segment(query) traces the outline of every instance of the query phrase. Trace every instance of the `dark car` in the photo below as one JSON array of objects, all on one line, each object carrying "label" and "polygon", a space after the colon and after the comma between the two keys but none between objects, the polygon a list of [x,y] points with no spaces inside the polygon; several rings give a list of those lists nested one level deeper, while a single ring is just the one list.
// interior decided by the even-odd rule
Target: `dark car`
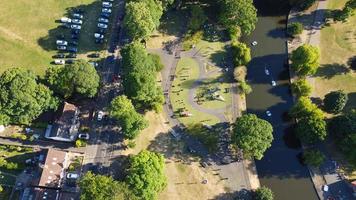
[{"label": "dark car", "polygon": [[105,34],[106,32],[106,30],[104,29],[99,28],[97,32],[101,34]]},{"label": "dark car", "polygon": [[77,47],[71,46],[70,45],[67,49],[67,51],[75,53],[78,51]]},{"label": "dark car", "polygon": [[66,56],[62,53],[61,53],[54,55],[53,58],[64,58]]},{"label": "dark car", "polygon": [[69,45],[76,46],[78,45],[78,42],[73,40],[74,41],[71,41],[70,40]]},{"label": "dark car", "polygon": [[78,40],[79,39],[79,35],[73,34],[72,33],[71,38],[74,40]]},{"label": "dark car", "polygon": [[96,40],[95,38],[95,43],[100,44],[101,44],[105,41],[102,39],[97,38]]},{"label": "dark car", "polygon": [[78,55],[74,53],[70,53],[65,57],[68,58],[76,58],[77,56]]},{"label": "dark car", "polygon": [[71,33],[76,35],[80,34],[80,30],[76,29],[72,29],[71,32]]},{"label": "dark car", "polygon": [[111,16],[109,15],[111,14],[102,12],[100,16],[105,18],[109,18]]},{"label": "dark car", "polygon": [[89,54],[88,57],[93,58],[99,58],[100,56],[100,54],[98,53],[91,53],[93,54]]},{"label": "dark car", "polygon": [[75,60],[71,59],[67,59],[69,60],[66,60],[66,64],[73,64]]}]

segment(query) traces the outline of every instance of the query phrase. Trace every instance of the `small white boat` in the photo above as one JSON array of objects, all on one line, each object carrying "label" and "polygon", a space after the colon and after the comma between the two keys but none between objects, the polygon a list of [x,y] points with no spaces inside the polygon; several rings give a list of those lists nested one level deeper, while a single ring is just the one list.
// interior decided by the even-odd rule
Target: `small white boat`
[{"label": "small white boat", "polygon": [[273,79],[271,82],[272,86],[276,86],[276,83]]},{"label": "small white boat", "polygon": [[268,117],[272,116],[271,112],[268,110],[267,109],[266,114]]},{"label": "small white boat", "polygon": [[254,46],[255,46],[259,43],[257,41],[253,41],[251,44]]}]

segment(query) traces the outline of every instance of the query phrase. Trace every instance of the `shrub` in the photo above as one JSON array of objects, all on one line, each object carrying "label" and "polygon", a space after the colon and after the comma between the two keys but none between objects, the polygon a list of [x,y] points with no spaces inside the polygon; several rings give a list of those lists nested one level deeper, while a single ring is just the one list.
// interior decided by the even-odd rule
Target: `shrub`
[{"label": "shrub", "polygon": [[252,92],[252,90],[251,86],[244,81],[240,82],[239,85],[240,93],[244,94],[248,94]]},{"label": "shrub", "polygon": [[85,147],[87,145],[86,141],[85,141],[81,139],[77,139],[75,142],[75,146],[78,148],[79,147]]},{"label": "shrub", "polygon": [[303,157],[304,161],[306,164],[314,167],[318,167],[323,163],[325,159],[325,155],[321,152],[318,150],[306,150],[304,153]]},{"label": "shrub", "polygon": [[27,136],[24,134],[18,133],[14,133],[10,136],[13,138],[18,139],[24,140],[23,141],[27,139]]},{"label": "shrub", "polygon": [[235,67],[234,72],[234,78],[237,82],[241,82],[245,81],[245,77],[246,77],[247,70],[245,66],[237,66],[239,67]]},{"label": "shrub", "polygon": [[127,146],[130,148],[134,148],[136,145],[135,141],[133,140],[129,140]]},{"label": "shrub", "polygon": [[309,96],[311,92],[312,88],[311,87],[306,80],[307,79],[298,79],[298,80],[292,83],[291,85],[291,89],[294,94],[298,97],[305,96]]},{"label": "shrub", "polygon": [[272,200],[274,199],[274,195],[272,191],[268,188],[264,186],[263,186],[259,188],[255,191],[255,200]]},{"label": "shrub", "polygon": [[346,93],[340,90],[338,91],[333,91],[325,95],[324,102],[324,108],[327,112],[336,114],[341,112],[345,106],[348,100],[348,97]]},{"label": "shrub", "polygon": [[203,36],[203,32],[201,31],[199,31],[193,34],[188,34],[184,37],[183,42],[183,50],[187,51],[191,49],[194,46],[192,45],[196,45],[199,41],[200,40],[201,40]]},{"label": "shrub", "polygon": [[233,42],[231,48],[232,52],[233,60],[235,66],[247,65],[250,61],[251,60],[251,56],[250,49],[246,44],[238,42]]},{"label": "shrub", "polygon": [[304,29],[303,24],[302,24],[298,22],[294,22],[294,23],[289,24],[287,28],[287,34],[290,36],[295,37],[297,35],[301,34],[303,30]]}]

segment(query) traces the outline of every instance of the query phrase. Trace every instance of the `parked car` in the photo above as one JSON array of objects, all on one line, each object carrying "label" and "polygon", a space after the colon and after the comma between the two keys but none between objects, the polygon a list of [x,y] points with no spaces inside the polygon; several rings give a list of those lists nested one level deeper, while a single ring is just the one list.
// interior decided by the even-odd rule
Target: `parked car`
[{"label": "parked car", "polygon": [[56,38],[59,40],[64,40],[65,39],[65,35],[63,34],[59,34],[61,35],[57,35]]},{"label": "parked car", "polygon": [[72,64],[76,61],[72,59],[68,59],[67,61],[66,59],[66,64]]},{"label": "parked car", "polygon": [[72,15],[74,17],[72,18],[83,19],[83,15],[79,13],[75,13]]},{"label": "parked car", "polygon": [[79,35],[77,34],[72,34],[71,37],[73,40],[78,40],[79,39]]},{"label": "parked car", "polygon": [[107,8],[111,8],[112,7],[112,3],[104,1],[103,3],[102,1],[102,7]]},{"label": "parked car", "polygon": [[100,16],[104,18],[109,18],[110,17],[110,13],[102,12]]},{"label": "parked car", "polygon": [[111,13],[113,11],[111,9],[107,8],[102,8],[102,13]]},{"label": "parked car", "polygon": [[65,58],[65,54],[61,53],[54,55],[53,58]]},{"label": "parked car", "polygon": [[97,120],[100,121],[104,118],[103,117],[104,113],[101,111],[99,111],[97,115]]},{"label": "parked car", "polygon": [[70,53],[65,57],[68,58],[76,58],[77,56],[78,55],[74,53]]},{"label": "parked car", "polygon": [[71,33],[77,35],[81,34],[80,33],[80,30],[76,29],[71,29]]},{"label": "parked car", "polygon": [[73,40],[74,41],[71,41],[70,40],[69,45],[76,46],[78,45],[78,42]]},{"label": "parked car", "polygon": [[73,24],[77,24],[81,25],[83,23],[82,20],[78,19],[73,19],[72,22]]},{"label": "parked car", "polygon": [[78,135],[79,140],[80,139],[89,140],[89,134],[87,133],[82,133]]},{"label": "parked car", "polygon": [[106,29],[100,28],[99,28],[97,32],[101,34],[105,34],[106,33]]},{"label": "parked car", "polygon": [[99,23],[97,24],[98,28],[103,28],[104,29],[108,28],[108,25],[107,24]]},{"label": "parked car", "polygon": [[66,179],[78,179],[79,177],[79,175],[75,173],[68,173],[66,177],[68,178]]},{"label": "parked car", "polygon": [[63,23],[71,23],[71,19],[67,17],[63,17],[59,20]]},{"label": "parked car", "polygon": [[109,19],[101,17],[98,19],[98,22],[103,23],[109,23]]},{"label": "parked car", "polygon": [[68,42],[64,40],[56,40],[56,43],[57,45],[66,46],[68,45]]},{"label": "parked car", "polygon": [[61,59],[55,59],[54,62],[56,65],[64,65],[66,63],[65,60]]},{"label": "parked car", "polygon": [[65,46],[57,46],[57,50],[66,50],[68,48]]},{"label": "parked car", "polygon": [[100,56],[100,54],[98,53],[93,53],[89,55],[88,56],[88,57],[93,58],[99,58]]},{"label": "parked car", "polygon": [[104,37],[105,36],[99,33],[94,33],[94,37],[98,39],[103,39]]},{"label": "parked car", "polygon": [[79,25],[73,24],[69,27],[72,29],[80,30],[81,28],[81,26]]},{"label": "parked car", "polygon": [[76,53],[77,51],[77,47],[70,46],[66,49],[70,52]]},{"label": "parked car", "polygon": [[99,39],[98,37],[96,40],[95,38],[95,43],[100,44],[104,43],[104,39]]}]

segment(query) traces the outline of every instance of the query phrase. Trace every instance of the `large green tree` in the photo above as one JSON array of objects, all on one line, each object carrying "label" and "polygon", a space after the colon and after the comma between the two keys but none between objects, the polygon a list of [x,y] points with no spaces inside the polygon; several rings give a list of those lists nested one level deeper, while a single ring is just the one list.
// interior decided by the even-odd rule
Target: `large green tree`
[{"label": "large green tree", "polygon": [[130,166],[128,170],[127,182],[130,187],[133,191],[140,199],[145,200],[152,200],[157,199],[157,194],[165,188],[167,184],[167,181],[164,172],[164,158],[161,154],[145,150],[130,158]]},{"label": "large green tree", "polygon": [[233,42],[231,46],[232,53],[234,65],[237,66],[247,65],[250,61],[251,60],[251,56],[250,49],[246,44],[238,42]]},{"label": "large green tree", "polygon": [[297,126],[296,129],[296,133],[297,137],[304,143],[309,144],[317,143],[316,142],[325,140],[327,133],[326,123],[324,119],[320,117],[320,116],[313,113],[310,113],[309,115],[298,120]]},{"label": "large green tree", "polygon": [[41,113],[50,109],[56,109],[58,105],[58,99],[53,96],[53,92],[49,88],[42,84],[37,82],[37,77],[31,72],[22,68],[13,68],[4,72],[0,77],[0,122],[3,124],[11,123],[20,124],[29,124],[33,120],[37,118]]},{"label": "large green tree", "polygon": [[296,71],[298,75],[303,76],[311,75],[315,74],[319,66],[319,63],[320,53],[318,48],[307,44],[304,44],[292,52],[291,60],[292,62],[292,69]]},{"label": "large green tree", "polygon": [[63,67],[55,67],[49,68],[46,72],[46,79],[49,84],[55,89],[55,91],[61,94],[66,98],[70,97],[74,94],[79,94],[85,97],[94,97],[97,93],[99,86],[100,78],[95,68],[87,62],[83,60],[79,60],[74,63],[70,65],[66,65]]},{"label": "large green tree", "polygon": [[341,112],[345,106],[348,100],[348,96],[344,91],[340,90],[338,91],[333,91],[325,95],[324,102],[324,108],[327,112],[336,114]]},{"label": "large green tree", "polygon": [[110,116],[118,121],[121,127],[124,134],[124,137],[128,139],[134,139],[140,132],[142,130],[147,127],[148,124],[141,114],[137,113],[133,105],[132,106],[131,100],[126,97],[127,96],[122,95],[117,97],[112,100],[110,107]]},{"label": "large green tree", "polygon": [[257,11],[253,4],[253,0],[220,0],[221,4],[220,19],[221,22],[225,27],[227,30],[236,29],[236,27],[240,27],[243,34],[248,35],[255,29],[255,25],[257,22]]},{"label": "large green tree", "polygon": [[142,108],[154,109],[158,112],[160,110],[164,100],[163,94],[161,88],[157,85],[156,81],[157,71],[161,67],[158,67],[155,59],[147,53],[143,46],[139,42],[135,42],[125,46],[121,51],[122,58],[123,62],[123,67],[124,75],[123,82],[125,93],[129,98],[133,100],[135,107]]},{"label": "large green tree", "polygon": [[325,155],[321,152],[319,150],[309,149],[310,150],[306,150],[303,155],[304,162],[308,165],[315,167],[319,167],[324,161],[325,159]]},{"label": "large green tree", "polygon": [[89,171],[80,179],[79,184],[81,193],[80,198],[82,200],[138,200],[138,198],[131,192],[126,184],[121,182],[116,181],[111,177],[100,175],[94,175]]},{"label": "large green tree", "polygon": [[289,114],[291,117],[298,118],[302,118],[310,116],[312,113],[320,118],[323,118],[324,116],[323,112],[317,106],[311,102],[310,98],[302,96],[297,101],[293,106],[289,112]]},{"label": "large green tree", "polygon": [[255,198],[253,199],[258,200],[272,200],[274,199],[274,195],[271,189],[268,188],[264,186],[263,186],[259,188],[255,191]]},{"label": "large green tree", "polygon": [[270,147],[273,140],[273,128],[271,124],[265,120],[259,119],[256,115],[252,114],[246,114],[236,120],[232,137],[232,141],[237,145],[237,147],[242,149],[245,156],[249,157],[253,157],[259,160],[262,159],[264,152]]},{"label": "large green tree", "polygon": [[[155,25],[155,29],[156,28],[158,27],[160,23],[160,19],[163,13],[163,2],[160,0],[129,0],[129,2],[131,2],[144,3],[148,9],[150,16]],[[170,3],[165,1],[164,3]]]}]

